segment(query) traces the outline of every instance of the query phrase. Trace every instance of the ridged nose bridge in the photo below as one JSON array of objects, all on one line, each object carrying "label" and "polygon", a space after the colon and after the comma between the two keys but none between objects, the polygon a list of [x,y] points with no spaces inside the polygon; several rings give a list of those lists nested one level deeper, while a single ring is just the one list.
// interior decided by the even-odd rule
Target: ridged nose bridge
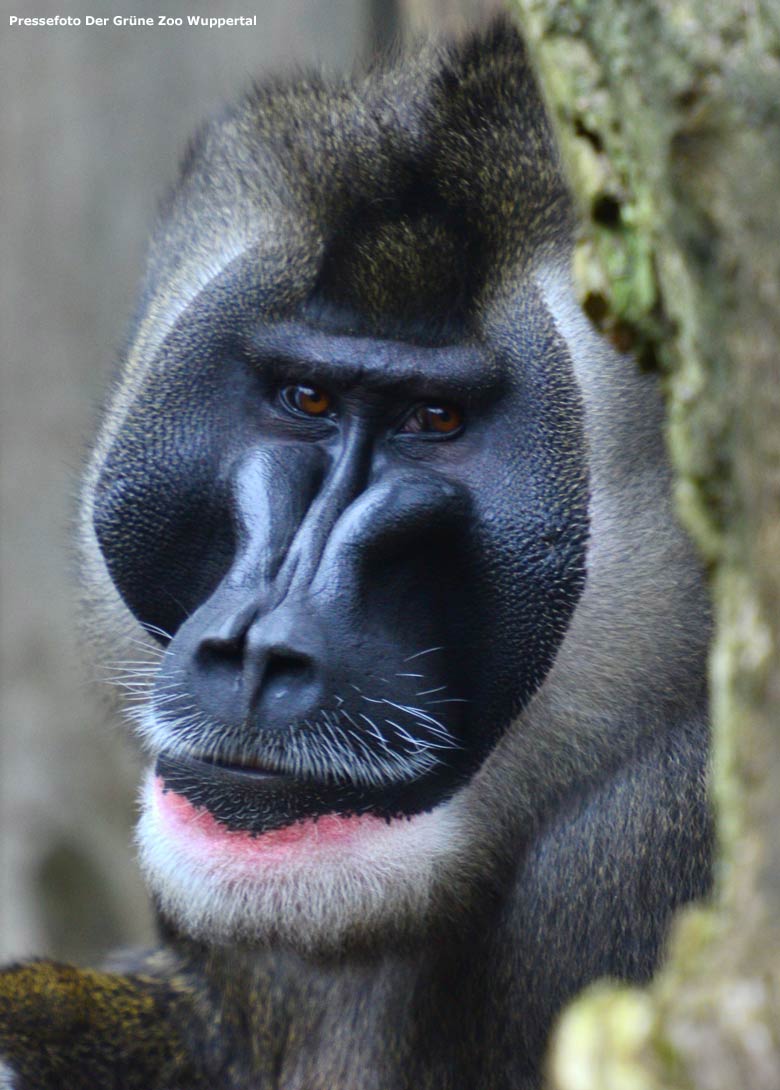
[{"label": "ridged nose bridge", "polygon": [[358,422],[347,438],[330,471],[326,473],[321,489],[310,505],[302,520],[274,582],[275,598],[279,602],[296,590],[304,590],[310,586],[320,565],[330,536],[336,523],[344,512],[365,489],[369,474],[372,444],[369,429]]},{"label": "ridged nose bridge", "polygon": [[[469,525],[471,502],[468,489],[427,468],[408,467],[371,482],[343,515],[328,537],[321,562],[309,589],[312,597],[332,594],[335,587],[342,600],[352,595],[357,603],[365,596],[368,581],[384,582],[388,565],[400,563],[408,569],[422,558],[437,556],[444,567],[463,550],[467,537],[463,529]],[[433,571],[439,562],[431,560]]]}]

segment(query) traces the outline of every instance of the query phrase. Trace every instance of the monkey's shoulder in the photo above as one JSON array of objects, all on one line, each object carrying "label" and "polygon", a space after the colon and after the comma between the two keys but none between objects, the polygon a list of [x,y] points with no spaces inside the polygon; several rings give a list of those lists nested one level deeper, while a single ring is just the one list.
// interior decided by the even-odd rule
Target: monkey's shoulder
[{"label": "monkey's shoulder", "polygon": [[0,1089],[5,1090],[79,1090],[98,1087],[111,1090],[200,1090],[204,1086],[191,1067],[178,1026],[191,999],[182,981],[157,979],[143,974],[122,974],[77,968],[45,959],[12,965],[0,972]]}]

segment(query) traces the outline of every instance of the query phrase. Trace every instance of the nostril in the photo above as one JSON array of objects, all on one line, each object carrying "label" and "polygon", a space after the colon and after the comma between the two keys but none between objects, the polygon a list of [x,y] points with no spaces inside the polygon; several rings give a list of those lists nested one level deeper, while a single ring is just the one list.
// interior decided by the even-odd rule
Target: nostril
[{"label": "nostril", "polygon": [[205,637],[199,642],[195,654],[195,660],[197,665],[204,668],[223,666],[240,667],[244,653],[244,639],[237,638],[210,637]]},{"label": "nostril", "polygon": [[212,630],[197,641],[189,655],[185,672],[181,680],[192,700],[191,710],[201,712],[221,722],[241,722],[246,715],[247,695],[244,691],[244,676],[245,642],[242,637],[225,637]]},{"label": "nostril", "polygon": [[281,651],[270,650],[262,676],[261,687],[266,698],[272,700],[280,700],[290,695],[313,677],[314,665],[310,657],[302,653],[285,650]]},{"label": "nostril", "polygon": [[268,659],[265,673],[267,678],[270,679],[283,673],[289,673],[295,676],[301,676],[311,671],[313,664],[311,657],[305,653],[286,649],[280,650],[271,648],[268,653]]}]

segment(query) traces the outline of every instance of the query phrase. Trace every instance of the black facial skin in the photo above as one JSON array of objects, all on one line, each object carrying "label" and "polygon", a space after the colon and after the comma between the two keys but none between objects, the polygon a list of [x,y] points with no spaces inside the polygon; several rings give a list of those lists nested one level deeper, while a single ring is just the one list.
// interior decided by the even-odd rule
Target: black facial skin
[{"label": "black facial skin", "polygon": [[538,299],[517,302],[529,321],[516,323],[511,338],[437,340],[370,335],[363,325],[317,300],[291,320],[230,322],[219,308],[224,295],[218,283],[199,297],[168,337],[106,463],[97,494],[95,527],[113,579],[140,622],[171,634],[155,691],[156,716],[170,737],[156,763],[163,782],[232,828],[258,833],[326,812],[411,815],[445,800],[470,777],[548,671],[582,587],[587,526],[581,413],[566,352]]}]

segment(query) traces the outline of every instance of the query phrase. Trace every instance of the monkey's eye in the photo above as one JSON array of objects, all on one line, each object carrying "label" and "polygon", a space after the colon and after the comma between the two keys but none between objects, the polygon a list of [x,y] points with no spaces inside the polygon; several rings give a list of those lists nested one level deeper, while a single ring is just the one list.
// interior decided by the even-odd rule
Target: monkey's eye
[{"label": "monkey's eye", "polygon": [[332,398],[327,392],[318,387],[303,385],[292,385],[283,388],[280,392],[280,398],[285,407],[294,412],[308,416],[319,417],[325,416],[332,407]]},{"label": "monkey's eye", "polygon": [[463,423],[463,415],[460,409],[452,405],[442,404],[423,404],[415,407],[404,421],[399,430],[403,434],[428,434],[434,436],[448,436],[453,435],[461,430]]}]

